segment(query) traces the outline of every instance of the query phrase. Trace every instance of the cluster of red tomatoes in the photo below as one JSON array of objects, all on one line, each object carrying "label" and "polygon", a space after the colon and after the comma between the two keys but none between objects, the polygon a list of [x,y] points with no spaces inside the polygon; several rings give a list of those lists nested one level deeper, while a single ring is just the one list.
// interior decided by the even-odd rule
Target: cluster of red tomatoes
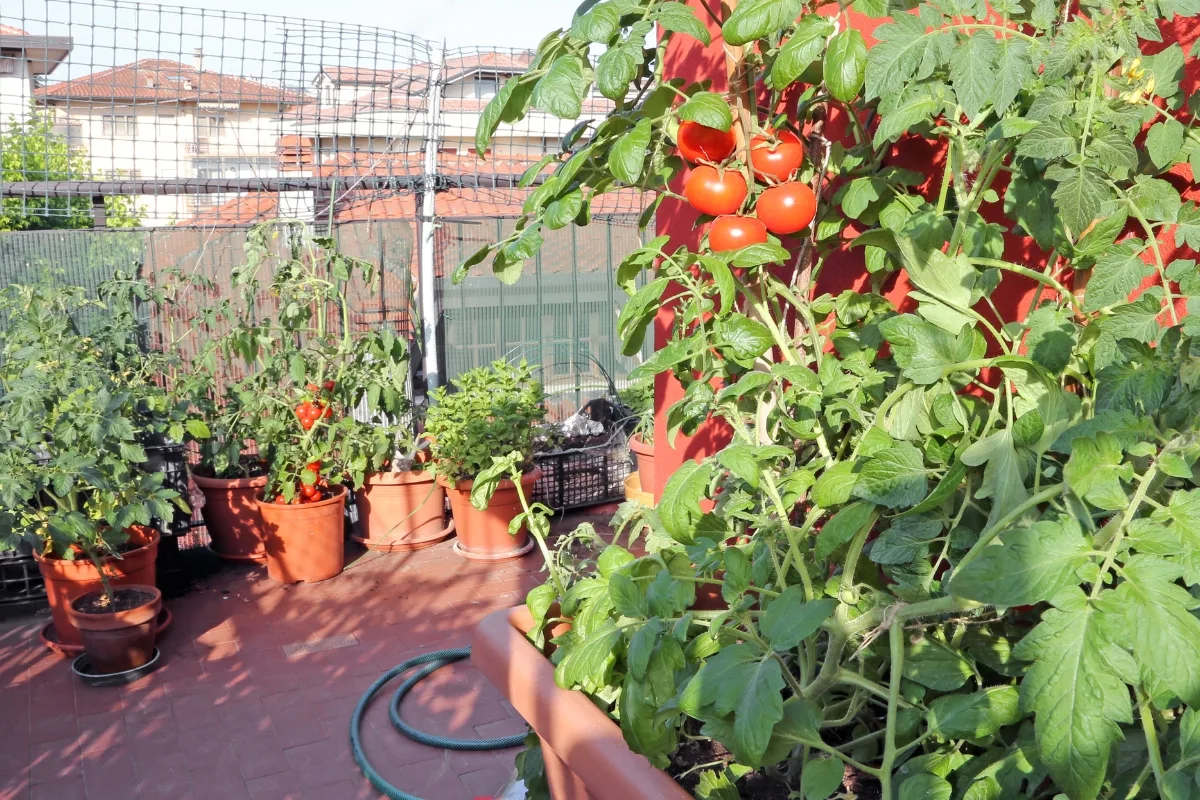
[{"label": "cluster of red tomatoes", "polygon": [[685,120],[680,124],[677,140],[678,152],[694,166],[684,185],[684,195],[692,207],[702,213],[716,217],[709,230],[709,244],[717,252],[732,250],[767,241],[768,232],[781,236],[794,234],[807,228],[815,216],[817,198],[808,186],[793,179],[803,162],[805,148],[798,136],[787,130],[755,135],[749,140],[750,166],[756,178],[768,186],[759,195],[754,208],[754,216],[739,215],[749,193],[746,179],[740,170],[718,167],[735,153],[736,143],[733,131],[723,131]]},{"label": "cluster of red tomatoes", "polygon": [[[312,472],[316,478],[314,484],[307,484],[302,481],[297,483],[297,490],[290,503],[294,505],[315,503],[328,498],[328,480],[320,476],[321,461],[313,461],[306,465],[306,470]],[[283,494],[278,494],[275,499],[276,504],[284,505],[289,503]]]},{"label": "cluster of red tomatoes", "polygon": [[332,392],[336,385],[334,381],[326,381],[322,388],[314,384],[308,384],[306,390],[317,398],[312,401],[305,401],[296,406],[294,412],[304,430],[310,430],[319,419],[329,419],[332,415],[332,411],[326,401],[321,396],[323,387],[323,394],[327,395]]}]

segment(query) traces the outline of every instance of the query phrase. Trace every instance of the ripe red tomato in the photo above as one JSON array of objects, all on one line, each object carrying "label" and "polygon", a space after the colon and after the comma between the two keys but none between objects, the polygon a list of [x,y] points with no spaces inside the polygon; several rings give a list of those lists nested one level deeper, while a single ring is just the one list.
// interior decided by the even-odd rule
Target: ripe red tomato
[{"label": "ripe red tomato", "polygon": [[320,489],[315,484],[311,485],[300,483],[300,493],[303,498],[314,498],[320,496]]},{"label": "ripe red tomato", "polygon": [[691,121],[684,121],[680,125],[677,137],[678,150],[680,155],[693,164],[703,161],[718,163],[728,158],[735,150],[736,142],[732,131],[723,131]]},{"label": "ripe red tomato", "polygon": [[802,166],[804,155],[804,147],[800,139],[791,131],[785,130],[769,136],[758,135],[751,138],[750,143],[751,164],[757,177],[765,181],[769,179],[775,182],[783,182],[789,180],[795,171]]},{"label": "ripe red tomato", "polygon": [[332,392],[336,385],[335,381],[329,380],[324,382],[323,387],[326,392]]},{"label": "ripe red tomato", "polygon": [[306,465],[306,469],[314,473],[315,474],[319,474],[321,467],[321,461],[318,460],[310,462]]},{"label": "ripe red tomato", "polygon": [[773,234],[784,235],[795,233],[804,229],[812,222],[816,211],[816,197],[807,185],[797,182],[789,182],[765,190],[759,197],[756,207],[756,215]]},{"label": "ripe red tomato", "polygon": [[692,207],[702,213],[714,216],[733,214],[737,212],[746,198],[748,191],[745,179],[740,172],[729,170],[722,172],[711,166],[703,165],[694,168],[686,180],[684,187],[684,195]]},{"label": "ripe red tomato", "polygon": [[278,494],[275,499],[275,504],[287,504],[287,500],[283,494]]},{"label": "ripe red tomato", "polygon": [[319,388],[316,384],[312,383],[306,384],[306,390],[311,393],[315,393],[318,392]]},{"label": "ripe red tomato", "polygon": [[709,244],[713,251],[720,252],[735,250],[754,244],[765,243],[768,238],[767,228],[761,221],[752,217],[732,216],[719,216],[712,224],[709,231]]},{"label": "ripe red tomato", "polygon": [[325,419],[328,419],[332,417],[332,409],[326,406],[323,410],[321,417]]}]

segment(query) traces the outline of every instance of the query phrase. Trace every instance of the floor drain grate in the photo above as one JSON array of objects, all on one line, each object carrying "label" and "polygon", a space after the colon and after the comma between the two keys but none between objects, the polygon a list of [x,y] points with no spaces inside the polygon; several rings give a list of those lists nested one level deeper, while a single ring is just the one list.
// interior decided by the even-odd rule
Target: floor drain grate
[{"label": "floor drain grate", "polygon": [[330,650],[354,646],[359,644],[354,635],[350,634],[345,634],[322,639],[285,645],[282,648],[284,655],[289,658],[308,655]]}]

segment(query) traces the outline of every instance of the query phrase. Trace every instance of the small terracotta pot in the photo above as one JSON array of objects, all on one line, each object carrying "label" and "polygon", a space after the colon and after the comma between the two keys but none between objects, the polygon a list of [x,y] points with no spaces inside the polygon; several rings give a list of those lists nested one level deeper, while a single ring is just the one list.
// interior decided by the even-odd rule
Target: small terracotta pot
[{"label": "small terracotta pot", "polygon": [[193,474],[193,480],[204,496],[205,501],[201,511],[211,542],[210,548],[224,560],[235,562],[251,562],[260,563],[265,560],[265,550],[262,537],[262,518],[255,500],[267,484],[267,476],[233,479],[211,478]]},{"label": "small terracotta pot", "polygon": [[77,607],[84,601],[101,593],[92,591],[74,599],[68,608],[68,614],[73,624],[79,629],[85,651],[90,659],[92,672],[102,674],[118,673],[138,668],[150,661],[155,650],[156,620],[162,606],[161,592],[153,586],[133,584],[114,589],[114,593],[119,597],[122,593],[135,590],[151,595],[151,599],[129,609],[105,613],[93,613],[82,611]]},{"label": "small terracotta pot", "polygon": [[[72,622],[68,612],[71,602],[80,596],[102,588],[100,574],[91,560],[85,557],[69,560],[45,556],[35,550],[34,556],[46,586],[47,597],[58,642],[68,648],[79,648],[83,642],[79,631]],[[129,529],[130,536],[144,542],[140,547],[117,556],[111,556],[101,559],[101,564],[112,587],[136,585],[154,586],[156,582],[155,565],[160,535],[158,531],[147,526],[135,526]]]},{"label": "small terracotta pot", "polygon": [[[514,537],[508,533],[508,525],[523,509],[514,483],[507,479],[500,482],[487,509],[479,511],[469,502],[473,481],[460,481],[453,485],[440,475],[437,481],[448,491],[457,537],[456,550],[467,559],[486,561],[501,561],[519,558],[530,550],[534,545],[523,525]],[[522,476],[521,482],[527,501],[531,497],[532,487],[541,476],[541,470],[536,468]]]},{"label": "small terracotta pot", "polygon": [[471,661],[504,695],[540,737],[551,796],[557,800],[688,800],[691,796],[666,773],[654,767],[644,756],[634,753],[625,742],[619,727],[583,693],[559,688],[554,682],[554,667],[525,636],[534,623],[526,607],[522,606],[489,614],[474,628]]},{"label": "small terracotta pot", "polygon": [[629,439],[630,448],[636,457],[637,473],[639,477],[639,490],[653,495],[656,475],[655,464],[655,446],[645,443],[640,436],[636,434]]},{"label": "small terracotta pot", "polygon": [[363,536],[352,536],[369,549],[387,551],[405,551],[425,548],[449,537],[454,532],[445,524],[445,488],[438,483],[433,472],[410,471],[393,473],[373,473],[366,476],[363,487],[356,492],[356,503]]},{"label": "small terracotta pot", "polygon": [[271,579],[286,583],[322,581],[340,574],[344,563],[344,513],[347,491],[344,486],[333,486],[333,497],[315,503],[291,505],[269,503],[260,498],[255,499],[263,519],[263,532],[268,575]]}]

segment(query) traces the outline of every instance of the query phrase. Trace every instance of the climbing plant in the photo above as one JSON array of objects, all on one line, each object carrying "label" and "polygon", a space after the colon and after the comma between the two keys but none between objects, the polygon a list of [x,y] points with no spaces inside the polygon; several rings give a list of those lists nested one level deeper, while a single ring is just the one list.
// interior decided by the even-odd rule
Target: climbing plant
[{"label": "climbing plant", "polygon": [[[729,443],[671,476],[658,507],[635,516],[648,535],[644,557],[610,547],[597,570],[533,590],[527,604],[539,624],[554,609],[572,624],[553,654],[559,684],[588,692],[617,719],[630,746],[708,799],[755,795],[767,780],[810,800],[878,785],[884,798],[1184,798],[1199,795],[1200,739],[1200,470],[1200,271],[1189,255],[1200,243],[1200,207],[1186,199],[1200,155],[1196,100],[1182,79],[1189,52],[1162,37],[1200,9],[1197,1],[938,0],[907,9],[878,0],[842,5],[769,0],[725,4],[608,0],[583,4],[568,28],[545,37],[528,72],[509,81],[482,114],[479,152],[499,127],[534,111],[578,119],[593,84],[613,105],[607,116],[579,121],[561,149],[527,171],[525,213],[512,234],[463,262],[456,277],[488,259],[500,280],[515,281],[549,229],[584,223],[596,195],[625,187],[652,194],[645,221],[663,202],[691,204],[702,232],[695,248],[659,236],[622,262],[617,281],[631,295],[616,324],[627,354],[639,351],[651,320],[666,314],[671,335],[633,377],[670,374],[685,390],[663,413],[669,439],[714,425]],[[727,79],[712,83],[664,77],[664,52],[672,36],[709,43],[709,22],[721,31]],[[715,763],[683,765],[681,742],[719,742]],[[861,16],[884,17],[868,47]]]}]

